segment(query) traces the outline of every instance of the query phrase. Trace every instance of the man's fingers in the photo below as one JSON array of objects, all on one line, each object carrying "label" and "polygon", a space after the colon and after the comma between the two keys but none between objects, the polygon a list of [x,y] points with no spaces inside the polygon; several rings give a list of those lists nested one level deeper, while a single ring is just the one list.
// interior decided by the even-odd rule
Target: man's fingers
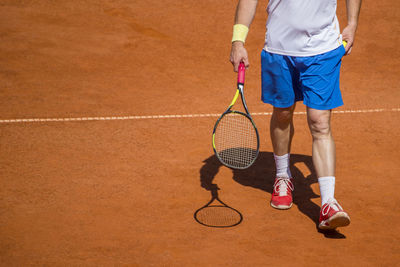
[{"label": "man's fingers", "polygon": [[238,72],[238,68],[241,62],[243,62],[246,68],[248,68],[250,66],[249,62],[247,58],[243,59],[242,59],[238,61],[233,62],[234,70],[236,72]]},{"label": "man's fingers", "polygon": [[246,57],[241,57],[237,59],[234,59],[232,63],[234,67],[234,71],[237,72],[238,72],[238,69],[241,62],[243,62],[245,64],[246,68],[249,66],[248,58]]},{"label": "man's fingers", "polygon": [[235,60],[231,55],[230,60],[230,61],[232,65],[235,72],[236,72],[238,71],[239,61]]},{"label": "man's fingers", "polygon": [[347,43],[345,47],[345,50],[347,53],[352,46],[353,42],[350,40],[345,40]]},{"label": "man's fingers", "polygon": [[238,72],[239,63],[238,62],[234,62],[233,64],[234,68],[234,72]]},{"label": "man's fingers", "polygon": [[250,66],[248,58],[244,58],[243,60],[243,64],[244,63],[246,68],[250,68],[248,67]]},{"label": "man's fingers", "polygon": [[246,49],[243,47],[243,43],[238,42],[234,42],[232,45],[231,53],[230,58],[230,62],[232,63],[235,73],[236,71],[237,73],[240,62],[242,62],[245,64],[246,68],[249,67],[249,63]]},{"label": "man's fingers", "polygon": [[352,47],[350,47],[348,51],[347,50],[346,55],[350,55],[352,50]]},{"label": "man's fingers", "polygon": [[349,55],[351,52],[353,44],[353,40],[349,40],[343,39],[346,43],[347,42],[346,46],[345,47],[345,55]]}]

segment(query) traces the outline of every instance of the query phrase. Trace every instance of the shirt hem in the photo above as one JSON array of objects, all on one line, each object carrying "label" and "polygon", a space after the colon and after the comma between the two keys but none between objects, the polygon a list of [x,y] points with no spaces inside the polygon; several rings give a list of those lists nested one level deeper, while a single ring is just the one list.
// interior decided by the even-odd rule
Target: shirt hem
[{"label": "shirt hem", "polygon": [[340,43],[335,46],[323,50],[310,53],[298,52],[289,51],[285,51],[277,49],[269,48],[265,45],[263,49],[268,52],[271,53],[287,56],[306,57],[319,55],[320,54],[326,53],[336,49],[342,45],[341,43]]}]

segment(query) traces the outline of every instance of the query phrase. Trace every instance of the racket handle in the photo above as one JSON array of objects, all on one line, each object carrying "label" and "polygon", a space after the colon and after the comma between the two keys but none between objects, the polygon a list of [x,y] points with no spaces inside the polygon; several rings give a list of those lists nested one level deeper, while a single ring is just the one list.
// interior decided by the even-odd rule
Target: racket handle
[{"label": "racket handle", "polygon": [[238,81],[237,79],[238,84],[244,84],[245,76],[245,66],[243,62],[240,62],[238,69]]}]

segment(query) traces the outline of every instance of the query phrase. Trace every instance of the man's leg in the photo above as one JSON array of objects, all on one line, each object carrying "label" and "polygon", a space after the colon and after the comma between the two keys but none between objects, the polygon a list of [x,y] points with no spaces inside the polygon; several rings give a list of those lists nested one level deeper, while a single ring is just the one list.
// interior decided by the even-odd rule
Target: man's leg
[{"label": "man's leg", "polygon": [[331,110],[318,110],[307,107],[307,119],[312,137],[312,157],[315,170],[319,181],[322,205],[328,202],[329,199],[334,199],[335,177],[335,163],[336,159],[335,146],[331,130],[330,122],[331,114]]},{"label": "man's leg", "polygon": [[314,167],[316,171],[317,177],[324,177],[335,176],[335,144],[332,135],[330,123],[331,115],[331,110],[320,110],[314,109],[307,107],[307,119],[308,123],[311,133],[313,141],[312,142],[312,156]]},{"label": "man's leg", "polygon": [[289,165],[291,143],[294,134],[293,119],[293,114],[295,107],[295,103],[293,106],[286,108],[278,108],[274,107],[270,125],[270,134],[273,147],[276,166],[276,177],[272,194],[271,202],[271,206],[278,209],[289,209],[292,205],[292,197],[293,185],[291,181],[291,175]]},{"label": "man's leg", "polygon": [[295,107],[295,103],[293,106],[286,108],[278,108],[274,107],[273,112],[270,123],[270,134],[273,147],[274,154],[278,156],[282,156],[286,154],[290,153],[290,149],[292,140],[294,134],[293,119],[293,114]]},{"label": "man's leg", "polygon": [[319,229],[333,229],[337,227],[349,225],[350,219],[348,215],[337,202],[334,197],[335,181],[335,164],[336,158],[335,145],[332,134],[330,121],[331,117],[331,110],[318,110],[307,107],[307,120],[313,138],[312,147],[313,154],[312,155],[314,167],[317,175],[320,189],[322,206],[320,214],[319,225]]}]

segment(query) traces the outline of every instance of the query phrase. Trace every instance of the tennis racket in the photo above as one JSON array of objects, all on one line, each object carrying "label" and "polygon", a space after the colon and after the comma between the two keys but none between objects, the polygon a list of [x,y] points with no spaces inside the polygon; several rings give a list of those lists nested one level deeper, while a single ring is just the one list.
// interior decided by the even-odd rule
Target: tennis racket
[{"label": "tennis racket", "polygon": [[204,206],[199,209],[194,213],[194,217],[197,222],[205,226],[212,227],[223,228],[236,226],[242,222],[243,218],[242,214],[237,210],[227,205],[219,199],[218,195],[217,190],[212,190],[212,199]]},{"label": "tennis racket", "polygon": [[[245,67],[243,62],[241,62],[238,71],[237,88],[236,93],[231,103],[225,112],[220,117],[215,124],[212,137],[212,145],[215,154],[222,164],[233,169],[245,169],[251,166],[255,161],[259,152],[259,135],[255,124],[248,110],[243,92],[245,76]],[[236,102],[239,95],[240,95],[245,112],[238,111],[232,109]]]}]

